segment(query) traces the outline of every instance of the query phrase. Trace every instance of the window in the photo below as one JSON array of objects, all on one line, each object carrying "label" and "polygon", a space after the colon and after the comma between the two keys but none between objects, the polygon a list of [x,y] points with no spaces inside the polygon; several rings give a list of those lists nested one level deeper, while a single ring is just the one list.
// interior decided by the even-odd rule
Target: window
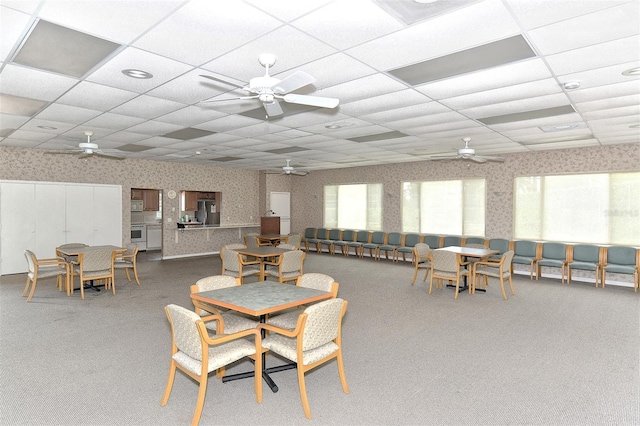
[{"label": "window", "polygon": [[640,173],[599,173],[592,174],[520,177],[515,179],[514,238],[604,244],[621,244],[640,245]]},{"label": "window", "polygon": [[403,232],[410,232],[478,236],[485,236],[485,179],[469,179],[465,180],[432,181],[422,182],[403,182],[402,224]]},{"label": "window", "polygon": [[355,229],[382,230],[382,184],[354,184],[352,185],[329,185],[324,187],[324,226],[328,228],[342,228]]}]

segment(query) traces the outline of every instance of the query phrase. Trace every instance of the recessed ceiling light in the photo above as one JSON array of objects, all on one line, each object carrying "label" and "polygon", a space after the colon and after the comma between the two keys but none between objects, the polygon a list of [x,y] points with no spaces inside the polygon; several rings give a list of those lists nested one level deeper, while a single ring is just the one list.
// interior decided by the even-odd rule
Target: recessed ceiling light
[{"label": "recessed ceiling light", "polygon": [[640,75],[640,67],[634,67],[636,68],[629,69],[622,72],[622,75],[629,76],[636,76]]},{"label": "recessed ceiling light", "polygon": [[337,129],[345,127],[353,126],[353,123],[345,121],[343,122],[338,122],[330,124],[325,126],[325,128],[330,129]]},{"label": "recessed ceiling light", "polygon": [[39,128],[47,130],[57,130],[57,128],[56,127],[48,126],[40,125],[42,126],[36,126]]},{"label": "recessed ceiling light", "polygon": [[571,81],[563,84],[563,87],[568,90],[576,89],[580,87],[580,82],[578,81]]},{"label": "recessed ceiling light", "polygon": [[132,69],[125,69],[121,72],[125,75],[132,78],[141,79],[148,79],[153,78],[153,75],[147,72],[142,70]]},{"label": "recessed ceiling light", "polygon": [[201,151],[196,151],[196,153],[195,151],[196,155],[200,155],[201,153]]}]

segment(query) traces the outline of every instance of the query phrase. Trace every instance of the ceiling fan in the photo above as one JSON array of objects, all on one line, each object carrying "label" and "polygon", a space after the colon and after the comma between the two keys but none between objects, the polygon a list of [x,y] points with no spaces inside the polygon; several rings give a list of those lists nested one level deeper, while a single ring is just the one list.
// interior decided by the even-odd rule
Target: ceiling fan
[{"label": "ceiling fan", "polygon": [[286,161],[286,165],[282,167],[282,172],[272,171],[265,171],[266,174],[274,174],[289,175],[293,175],[304,176],[308,174],[308,172],[302,171],[297,171],[294,167],[290,165],[290,161],[288,158]]},{"label": "ceiling fan", "polygon": [[480,163],[484,163],[488,161],[499,162],[504,162],[504,159],[500,157],[488,156],[481,156],[475,154],[475,149],[469,147],[469,143],[472,138],[466,137],[462,139],[465,143],[465,147],[457,150],[457,154],[443,154],[433,155],[428,158],[431,160],[439,160],[456,159],[471,160]]},{"label": "ceiling fan", "polygon": [[123,160],[125,157],[121,157],[107,154],[99,148],[97,144],[91,142],[92,131],[85,131],[84,133],[87,137],[87,142],[83,142],[79,143],[77,148],[75,147],[71,150],[48,151],[47,153],[52,154],[58,154],[75,155],[79,158],[87,158],[93,156],[99,157],[119,160]]},{"label": "ceiling fan", "polygon": [[276,57],[271,54],[261,54],[258,59],[259,63],[265,68],[265,75],[261,77],[256,77],[251,79],[248,84],[242,86],[230,81],[216,77],[205,75],[199,75],[202,77],[227,84],[246,91],[251,95],[241,97],[222,99],[217,99],[203,102],[214,102],[236,100],[258,99],[262,104],[267,114],[267,118],[282,115],[284,112],[279,102],[281,100],[291,103],[326,108],[335,108],[339,103],[339,99],[290,93],[315,82],[315,78],[305,72],[297,71],[282,80],[269,76],[269,69],[276,63]]}]

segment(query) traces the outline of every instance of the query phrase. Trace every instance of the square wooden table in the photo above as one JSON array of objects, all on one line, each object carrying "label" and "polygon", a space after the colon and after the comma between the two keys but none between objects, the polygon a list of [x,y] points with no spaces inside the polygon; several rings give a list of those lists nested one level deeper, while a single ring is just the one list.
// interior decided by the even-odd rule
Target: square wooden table
[{"label": "square wooden table", "polygon": [[[191,299],[232,310],[242,313],[258,317],[261,323],[265,322],[268,314],[299,306],[332,298],[332,293],[314,289],[269,281],[264,281],[191,294]],[[263,368],[262,377],[274,393],[278,391],[278,387],[269,375],[270,373],[295,368],[296,364],[287,364],[265,369],[266,354],[262,353]],[[253,371],[224,376],[222,382],[246,378],[255,376]],[[262,330],[262,337],[264,337],[265,330]]]},{"label": "square wooden table", "polygon": [[[453,252],[458,254],[459,260],[461,257],[463,261],[466,261],[468,257],[472,257],[480,259],[483,259],[500,252],[498,250],[488,249],[484,249],[468,247],[458,246],[449,246],[447,247],[439,248],[434,250],[441,250]],[[463,280],[465,285],[459,290],[464,290],[468,289],[468,282],[466,274]],[[485,289],[475,289],[478,291],[485,292]],[[449,287],[454,287],[456,286],[450,285],[446,285]]]},{"label": "square wooden table", "polygon": [[288,235],[278,234],[262,234],[257,236],[258,240],[262,243],[263,242],[268,242],[266,243],[273,246],[277,246],[281,241],[287,242],[288,238]]},{"label": "square wooden table", "polygon": [[264,261],[267,259],[279,256],[286,252],[291,251],[288,249],[284,249],[272,246],[259,246],[261,247],[251,248],[233,249],[242,255],[247,256],[258,258],[260,261],[260,270],[259,281],[264,281],[265,277],[264,269],[265,267]]}]

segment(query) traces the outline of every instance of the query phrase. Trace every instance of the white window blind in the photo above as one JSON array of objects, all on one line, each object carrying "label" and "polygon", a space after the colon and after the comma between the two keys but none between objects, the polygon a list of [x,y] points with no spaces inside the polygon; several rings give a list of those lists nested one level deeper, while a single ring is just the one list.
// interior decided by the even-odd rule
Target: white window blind
[{"label": "white window blind", "polygon": [[430,181],[422,182],[404,182],[403,186],[402,225],[403,232],[412,232],[442,234],[484,236],[485,232],[485,179],[468,179],[466,180]]},{"label": "white window blind", "polygon": [[535,239],[551,241],[576,242],[607,244],[640,245],[640,173],[598,173],[591,174],[521,177],[515,179],[514,236],[519,239]]},{"label": "white window blind", "polygon": [[374,230],[382,230],[382,184],[353,184],[351,185],[329,185],[324,187],[324,227],[331,228],[361,229]]}]

